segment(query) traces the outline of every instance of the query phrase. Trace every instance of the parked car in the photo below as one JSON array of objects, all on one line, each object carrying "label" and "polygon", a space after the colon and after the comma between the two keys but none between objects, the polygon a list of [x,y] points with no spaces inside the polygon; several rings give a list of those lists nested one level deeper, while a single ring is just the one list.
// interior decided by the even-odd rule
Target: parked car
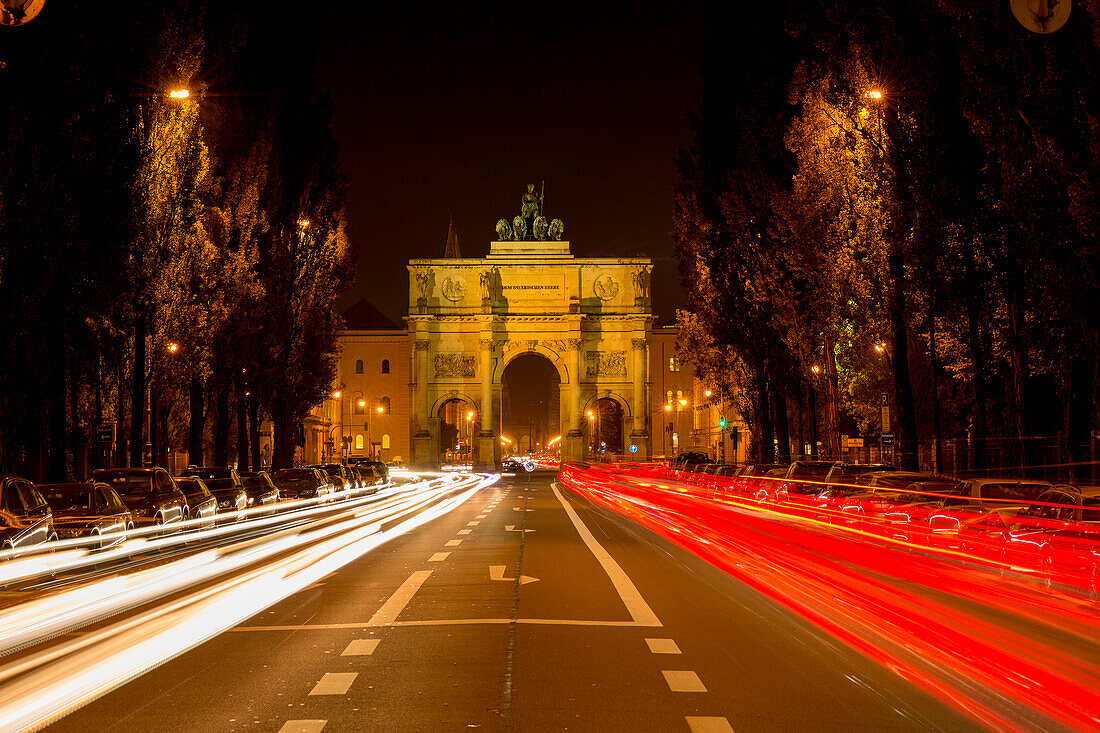
[{"label": "parked car", "polygon": [[1054,487],[1050,482],[1023,478],[988,477],[964,479],[953,493],[958,495],[958,499],[953,498],[946,501],[944,506],[953,506],[965,504],[984,506],[988,508],[1009,507],[1025,507],[1037,500],[1040,495]]},{"label": "parked car", "polygon": [[351,482],[345,466],[337,463],[328,463],[324,464],[317,464],[311,467],[327,472],[332,477],[334,487],[339,491],[347,490],[351,488]]},{"label": "parked car", "polygon": [[197,477],[202,479],[207,487],[217,500],[219,513],[232,512],[243,510],[248,506],[248,498],[239,475],[236,469],[216,467],[191,467],[181,472],[181,476]]},{"label": "parked car", "polygon": [[189,518],[189,506],[186,497],[166,470],[159,468],[119,468],[95,470],[92,475],[93,480],[108,484],[118,495],[131,511],[136,527],[151,526],[166,526],[178,523]]},{"label": "parked car", "polygon": [[326,473],[316,468],[289,468],[276,470],[272,477],[273,482],[280,492],[281,497],[288,499],[301,499],[330,496],[337,490]]},{"label": "parked car", "polygon": [[[389,483],[389,466],[381,461],[369,461],[366,465],[372,467],[375,471],[376,475],[382,479],[382,483]],[[361,468],[364,464],[360,464]]]},{"label": "parked car", "polygon": [[361,471],[365,487],[368,493],[376,493],[379,489],[379,487],[383,485],[388,481],[379,473],[379,469],[375,466],[362,466],[359,470]]},{"label": "parked car", "polygon": [[0,549],[7,550],[30,547],[58,539],[53,524],[53,514],[47,501],[29,480],[13,476],[0,477]]},{"label": "parked car", "polygon": [[208,488],[203,480],[197,477],[189,476],[182,476],[175,479],[177,484],[188,500],[191,519],[204,520],[199,522],[200,526],[205,527],[213,526],[218,510],[218,504],[217,499]]},{"label": "parked car", "polygon": [[94,481],[86,483],[64,483],[40,485],[38,489],[52,509],[55,533],[62,539],[84,537],[99,538],[98,549],[112,547],[126,540],[127,534],[134,526],[132,513],[115,490],[105,483]]},{"label": "parked car", "polygon": [[1036,574],[1043,582],[1065,584],[1086,589],[1095,599],[1100,592],[1100,498],[1100,494],[1067,485],[1060,485],[1040,495],[1036,503],[1005,518],[1009,524],[1004,551],[1004,560],[1009,568],[1020,572]]},{"label": "parked car", "polygon": [[501,467],[502,472],[519,473],[524,471],[523,466],[521,462],[511,456],[502,460]]},{"label": "parked car", "polygon": [[671,467],[678,469],[685,469],[692,465],[714,463],[714,460],[709,457],[706,453],[698,451],[684,451],[677,454],[671,462]]},{"label": "parked car", "polygon": [[279,492],[267,471],[239,471],[238,474],[242,481],[247,497],[247,506],[273,505],[279,501]]}]

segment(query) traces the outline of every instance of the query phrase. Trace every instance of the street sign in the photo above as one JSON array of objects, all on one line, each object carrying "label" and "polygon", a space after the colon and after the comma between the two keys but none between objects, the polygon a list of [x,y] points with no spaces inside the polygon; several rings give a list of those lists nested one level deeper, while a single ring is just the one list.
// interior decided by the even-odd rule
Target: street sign
[{"label": "street sign", "polygon": [[891,427],[890,420],[890,410],[889,406],[885,405],[881,407],[881,429],[884,434],[890,431]]},{"label": "street sign", "polygon": [[895,436],[893,432],[882,432],[881,437],[882,445],[884,446],[893,445]]},{"label": "street sign", "polygon": [[629,446],[629,450],[633,455],[633,453],[637,453],[638,448],[636,444],[632,444]]},{"label": "street sign", "polygon": [[97,427],[96,432],[96,442],[102,444],[111,444],[114,440],[114,423],[104,424]]},{"label": "street sign", "polygon": [[530,472],[534,471],[536,466],[533,461],[527,461],[523,464],[525,471]]},{"label": "street sign", "polygon": [[858,438],[848,438],[847,443],[847,447],[852,448],[860,448],[864,447],[864,442],[863,438],[856,437]]}]

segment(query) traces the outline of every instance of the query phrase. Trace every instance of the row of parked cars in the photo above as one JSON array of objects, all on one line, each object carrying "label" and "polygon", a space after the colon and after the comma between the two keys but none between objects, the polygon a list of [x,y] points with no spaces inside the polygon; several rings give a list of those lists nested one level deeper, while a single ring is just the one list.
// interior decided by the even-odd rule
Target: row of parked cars
[{"label": "row of parked cars", "polygon": [[375,492],[389,480],[388,469],[382,462],[369,461],[350,466],[332,463],[267,471],[245,471],[216,467],[190,467],[174,478],[163,468],[116,468],[95,470],[87,483],[36,484],[17,476],[0,476],[0,551],[24,548],[55,540],[80,537],[103,538],[99,547],[108,547],[126,540],[127,532],[143,526],[168,526],[188,520],[201,520],[195,526],[208,527],[218,522],[218,514],[231,514],[237,522],[244,518],[239,512],[250,507],[269,507],[274,511],[282,500],[335,497],[341,491]]},{"label": "row of parked cars", "polygon": [[960,479],[924,473],[902,471],[888,465],[850,464],[805,460],[787,465],[766,464],[735,467],[703,462],[690,463],[671,469],[718,501],[753,502],[779,512],[906,546],[932,548],[944,556],[995,567],[1003,572],[1030,573],[1048,583],[1059,583],[1085,589],[1094,597],[1100,596],[1100,487],[1078,486],[1020,477],[977,477]]}]

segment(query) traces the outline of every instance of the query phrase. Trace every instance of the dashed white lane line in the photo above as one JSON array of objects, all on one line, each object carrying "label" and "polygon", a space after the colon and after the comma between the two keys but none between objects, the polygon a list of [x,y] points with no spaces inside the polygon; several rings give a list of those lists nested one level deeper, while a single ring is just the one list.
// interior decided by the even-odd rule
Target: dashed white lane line
[{"label": "dashed white lane line", "polygon": [[535,511],[535,509],[519,507],[513,507],[513,511],[522,512],[526,511],[527,512],[531,512]]},{"label": "dashed white lane line", "polygon": [[349,644],[341,654],[341,656],[355,656],[372,655],[380,643],[380,639],[357,639],[350,642]]},{"label": "dashed white lane line", "polygon": [[428,562],[441,562],[447,559],[450,553],[451,552],[440,552],[432,555],[428,560]]},{"label": "dashed white lane line", "polygon": [[445,546],[450,547],[455,547],[460,546],[463,540],[456,539],[445,542]]},{"label": "dashed white lane line", "polygon": [[473,531],[469,529],[464,529],[459,531],[458,530],[457,534],[462,535],[468,535]]},{"label": "dashed white lane line", "polygon": [[646,638],[645,640],[652,654],[680,654],[682,653],[675,641],[673,639],[659,638]]},{"label": "dashed white lane line", "polygon": [[663,670],[662,673],[669,687],[672,692],[705,692],[707,691],[697,674],[693,671],[687,670]]},{"label": "dashed white lane line", "polygon": [[431,570],[415,571],[402,585],[383,605],[372,617],[368,623],[369,626],[385,625],[393,622],[431,574]]},{"label": "dashed white lane line", "polygon": [[735,733],[727,718],[714,716],[686,716],[686,720],[691,733]]},{"label": "dashed white lane line", "polygon": [[327,723],[327,720],[289,720],[279,729],[278,733],[320,733]]},{"label": "dashed white lane line", "polygon": [[310,692],[309,696],[326,695],[342,695],[346,694],[357,677],[358,673],[351,672],[349,673],[326,673]]}]

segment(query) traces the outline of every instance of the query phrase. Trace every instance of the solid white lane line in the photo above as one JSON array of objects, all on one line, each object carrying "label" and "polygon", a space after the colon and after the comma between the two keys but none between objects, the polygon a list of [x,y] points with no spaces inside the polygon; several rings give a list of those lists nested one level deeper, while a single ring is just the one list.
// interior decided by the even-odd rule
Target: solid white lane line
[{"label": "solid white lane line", "polygon": [[651,652],[655,654],[680,654],[682,653],[673,639],[655,638],[646,638],[645,640]]},{"label": "solid white lane line", "polygon": [[444,546],[451,547],[455,547],[460,546],[463,540],[455,539],[457,540],[451,540],[446,542]]},{"label": "solid white lane line", "polygon": [[469,529],[464,529],[459,531],[458,530],[457,534],[462,535],[468,535],[473,531]]},{"label": "solid white lane line", "polygon": [[684,670],[662,670],[662,674],[672,692],[706,692],[706,689],[698,676],[694,671]]},{"label": "solid white lane line", "polygon": [[327,720],[289,720],[279,729],[278,733],[320,733],[327,723]]},{"label": "solid white lane line", "polygon": [[371,618],[367,625],[374,626],[385,625],[393,622],[431,574],[431,570],[415,571],[405,582],[383,605]]},{"label": "solid white lane line", "polygon": [[346,694],[357,677],[358,673],[351,672],[349,673],[326,673],[310,692],[309,696],[324,695],[341,695]]},{"label": "solid white lane line", "polygon": [[429,558],[428,562],[440,562],[445,560],[449,556],[450,552],[440,552],[434,554]]},{"label": "solid white lane line", "polygon": [[380,639],[358,639],[350,642],[346,648],[341,654],[341,656],[349,656],[372,655],[380,643]]},{"label": "solid white lane line", "polygon": [[637,625],[661,627],[661,623],[622,568],[599,543],[559,491],[556,485],[552,485],[552,489],[582,539],[604,569],[634,621]]},{"label": "solid white lane line", "polygon": [[480,524],[480,520],[475,520],[467,523],[467,526],[470,527],[476,526]]},{"label": "solid white lane line", "polygon": [[734,733],[734,730],[726,717],[710,716],[686,716],[686,720],[691,733]]}]

